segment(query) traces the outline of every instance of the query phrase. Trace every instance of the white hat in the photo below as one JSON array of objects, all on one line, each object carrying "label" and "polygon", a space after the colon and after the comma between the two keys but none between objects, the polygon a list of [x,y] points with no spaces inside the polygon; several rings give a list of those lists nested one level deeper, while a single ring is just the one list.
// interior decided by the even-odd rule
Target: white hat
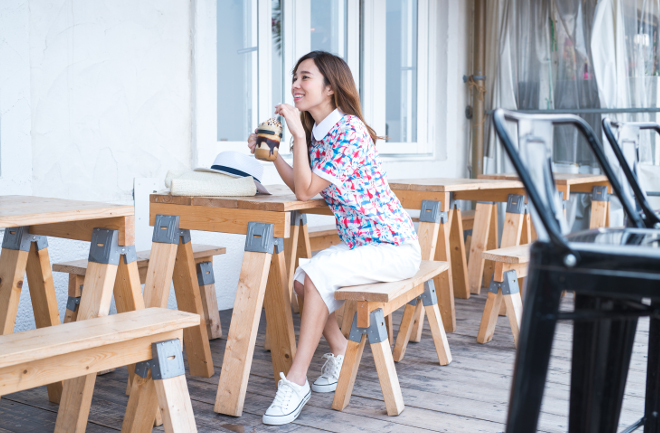
[{"label": "white hat", "polygon": [[271,194],[261,183],[260,179],[263,177],[263,167],[255,158],[239,152],[233,151],[225,151],[218,154],[215,159],[213,165],[209,168],[200,167],[195,169],[196,171],[220,173],[228,175],[234,178],[252,176],[258,192],[264,194]]}]

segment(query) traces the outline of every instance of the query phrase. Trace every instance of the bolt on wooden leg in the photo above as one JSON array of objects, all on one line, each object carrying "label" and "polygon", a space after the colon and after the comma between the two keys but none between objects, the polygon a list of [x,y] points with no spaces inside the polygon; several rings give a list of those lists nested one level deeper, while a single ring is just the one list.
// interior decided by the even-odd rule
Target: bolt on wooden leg
[{"label": "bolt on wooden leg", "polygon": [[242,414],[246,391],[265,294],[275,241],[273,234],[273,224],[249,223],[244,256],[238,284],[231,324],[229,330],[214,408],[215,412],[237,417]]},{"label": "bolt on wooden leg", "polygon": [[376,343],[370,343],[378,376],[388,415],[393,416],[399,415],[404,410],[404,402],[394,363],[390,349],[388,340]]},{"label": "bolt on wooden leg", "polygon": [[[41,328],[61,324],[60,319],[48,250],[47,243],[31,242],[31,247],[28,258],[26,271],[36,327]],[[49,401],[59,404],[61,398],[62,388],[62,382],[60,381],[47,385]],[[43,248],[40,247],[45,244]]]},{"label": "bolt on wooden leg", "polygon": [[129,399],[121,430],[122,433],[131,433],[148,432],[152,431],[155,416],[159,406],[154,382],[151,376],[151,370],[146,378],[136,375],[133,381]]},{"label": "bolt on wooden leg", "polygon": [[[81,299],[77,320],[84,320],[107,315],[109,312],[114,285],[117,273],[118,264],[113,253],[113,248],[118,246],[117,242],[118,234],[117,230],[94,229],[91,245],[89,262],[84,281],[84,290]],[[85,432],[96,377],[96,373],[65,381],[54,431],[58,433]],[[117,261],[121,257],[117,255]]]},{"label": "bolt on wooden leg", "polygon": [[29,252],[25,251],[3,248],[0,254],[0,334],[5,335],[13,332],[20,298],[20,294],[23,286],[28,258]]},{"label": "bolt on wooden leg", "polygon": [[496,205],[491,202],[477,202],[476,207],[468,264],[468,281],[471,294],[479,294],[481,289],[484,263],[481,253],[487,249],[488,241],[491,228],[491,218],[496,217]]},{"label": "bolt on wooden leg", "polygon": [[350,400],[355,382],[357,373],[366,342],[366,336],[362,335],[358,343],[349,339],[346,351],[332,405],[333,409],[341,411],[347,406]]},{"label": "bolt on wooden leg", "polygon": [[[447,221],[447,213],[441,211],[442,203],[438,201],[431,201],[423,200],[420,215],[420,220],[418,228],[418,235],[420,246],[422,260],[434,260],[436,255],[436,249],[441,228]],[[415,315],[409,340],[415,342],[419,342],[423,331],[424,309],[415,310]]]},{"label": "bolt on wooden leg", "polygon": [[496,293],[488,292],[486,303],[481,319],[477,338],[477,342],[484,344],[492,340],[498,317],[502,300],[501,290]]},{"label": "bolt on wooden leg", "polygon": [[[201,295],[198,283],[196,267],[192,249],[192,241],[184,242],[184,237],[181,237],[177,253],[173,274],[173,282],[179,310],[197,314],[204,318],[204,312],[201,299]],[[186,351],[189,371],[192,376],[211,377],[214,373],[213,361],[205,322],[197,326],[184,329],[184,346]]]},{"label": "bolt on wooden leg", "polygon": [[209,257],[207,261],[197,261],[197,271],[198,281],[204,313],[204,319],[207,329],[207,334],[210,340],[222,338],[223,337],[215,288],[215,281],[213,267],[212,257]]},{"label": "bolt on wooden leg", "polygon": [[[140,310],[145,308],[142,292],[139,272],[136,259],[127,263],[125,259],[120,259],[117,271],[117,276],[113,290],[116,308],[118,313]],[[126,392],[127,396],[129,394],[131,387],[132,380],[134,379],[134,365],[127,366],[129,375]],[[133,246],[126,248],[135,248]]]},{"label": "bolt on wooden leg", "polygon": [[396,339],[393,351],[393,360],[399,362],[403,359],[413,328],[413,323],[416,317],[419,317],[419,312],[422,308],[421,302],[417,301],[414,305],[410,303],[406,304],[404,308],[404,312]]},{"label": "bolt on wooden leg", "polygon": [[270,331],[268,335],[271,346],[271,355],[275,384],[279,382],[279,373],[283,372],[286,376],[290,368],[296,353],[296,342],[292,316],[289,289],[287,283],[287,271],[284,251],[276,247],[276,251],[272,256],[264,300],[264,305],[266,312],[266,318]]},{"label": "bolt on wooden leg", "polygon": [[452,267],[453,288],[454,296],[463,299],[469,299],[470,295],[468,284],[468,272],[466,250],[461,212],[460,208],[456,207],[450,211],[450,218],[451,224],[450,228],[449,243],[451,258],[450,262]]}]

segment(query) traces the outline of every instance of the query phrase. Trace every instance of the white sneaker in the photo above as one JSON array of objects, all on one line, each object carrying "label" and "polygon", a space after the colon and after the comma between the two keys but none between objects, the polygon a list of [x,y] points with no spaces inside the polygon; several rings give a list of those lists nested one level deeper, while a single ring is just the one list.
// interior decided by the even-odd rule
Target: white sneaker
[{"label": "white sneaker", "polygon": [[311,396],[311,391],[307,379],[304,386],[298,385],[286,379],[284,373],[280,372],[281,379],[278,384],[278,389],[274,400],[263,416],[262,423],[269,425],[281,425],[289,423],[295,420],[299,415],[302,409]]},{"label": "white sneaker", "polygon": [[325,393],[332,392],[336,390],[337,385],[344,359],[344,355],[335,356],[331,353],[327,353],[322,356],[326,361],[322,367],[322,375],[313,383],[312,388],[315,392]]}]

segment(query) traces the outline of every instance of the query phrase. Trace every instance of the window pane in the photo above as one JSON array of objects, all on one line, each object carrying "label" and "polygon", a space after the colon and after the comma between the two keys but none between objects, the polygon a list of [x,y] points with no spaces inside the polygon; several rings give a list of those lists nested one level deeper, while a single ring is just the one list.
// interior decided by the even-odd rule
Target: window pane
[{"label": "window pane", "polygon": [[283,67],[283,48],[284,42],[283,33],[284,27],[282,9],[283,0],[272,0],[272,81],[272,100],[273,106],[285,102],[284,96]]},{"label": "window pane", "polygon": [[219,141],[245,141],[251,130],[258,123],[256,119],[257,109],[257,13],[256,0],[218,0],[217,9],[217,51],[218,65],[222,65],[218,70],[217,100],[218,126],[217,136]]},{"label": "window pane", "polygon": [[346,0],[313,0],[311,3],[311,50],[321,50],[329,52],[345,59],[346,51],[345,47],[346,41]]},{"label": "window pane", "polygon": [[387,0],[386,35],[386,132],[390,142],[417,142],[417,0]]}]

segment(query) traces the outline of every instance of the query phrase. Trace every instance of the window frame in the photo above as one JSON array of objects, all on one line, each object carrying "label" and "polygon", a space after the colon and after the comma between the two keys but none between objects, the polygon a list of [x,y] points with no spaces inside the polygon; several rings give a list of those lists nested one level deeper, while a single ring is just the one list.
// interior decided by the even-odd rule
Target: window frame
[{"label": "window frame", "polygon": [[[217,35],[216,26],[217,0],[198,0],[191,2],[192,47],[191,70],[191,95],[192,117],[191,126],[192,148],[192,166],[209,165],[219,152],[229,150],[247,153],[247,136],[245,141],[217,141]],[[346,0],[346,58],[360,92],[365,120],[382,136],[385,132],[385,76],[381,71],[385,69],[386,44],[375,42],[384,40],[385,30],[386,4],[380,0]],[[431,42],[435,40],[435,26],[429,25],[430,20],[437,12],[436,2],[418,0],[417,107],[417,143],[400,143],[378,142],[379,153],[385,156],[410,157],[429,156],[434,154],[433,140],[435,111],[434,106],[436,83],[428,78],[435,75],[436,56],[434,46]],[[298,35],[309,35],[311,6],[311,0],[282,0],[282,30],[283,74],[285,102],[293,104],[292,97],[286,89],[289,82],[287,78],[298,58],[310,51],[311,38]],[[272,35],[271,28],[272,0],[256,0],[257,20],[258,61],[257,68],[258,119],[265,119],[272,116],[274,104],[272,96]],[[281,151],[283,157],[290,158],[288,131],[285,131]],[[401,151],[402,145],[406,145],[406,152]]]},{"label": "window frame", "polygon": [[[433,80],[429,80],[429,76],[435,76],[436,54],[434,45],[436,26],[429,25],[430,20],[437,12],[437,3],[426,0],[417,0],[417,27],[417,142],[391,142],[379,141],[378,146],[379,154],[391,156],[409,156],[432,155],[434,151],[434,127],[435,111],[432,103],[435,99],[436,84]],[[364,117],[378,134],[385,135],[386,125],[386,76],[382,73],[386,68],[386,45],[375,41],[384,41],[386,28],[382,25],[386,20],[386,3],[381,0],[362,0],[362,69],[360,79],[361,96]],[[404,153],[400,150],[403,146],[407,149]]]}]

